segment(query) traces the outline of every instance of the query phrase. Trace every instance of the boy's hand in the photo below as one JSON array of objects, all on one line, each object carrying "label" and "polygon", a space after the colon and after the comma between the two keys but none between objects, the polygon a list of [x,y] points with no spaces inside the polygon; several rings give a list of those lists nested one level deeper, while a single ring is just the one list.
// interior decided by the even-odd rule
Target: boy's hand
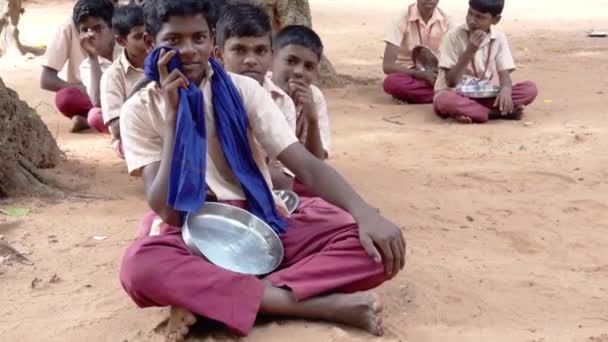
[{"label": "boy's hand", "polygon": [[406,248],[406,242],[401,230],[394,224],[383,217],[375,210],[371,210],[366,214],[356,218],[359,228],[359,236],[361,244],[370,257],[377,263],[384,261],[385,273],[393,278],[405,266]]},{"label": "boy's hand", "polygon": [[299,78],[293,78],[289,80],[289,96],[293,99],[296,106],[300,106],[304,117],[309,121],[318,121],[318,116],[316,112],[311,88],[303,79]]},{"label": "boy's hand", "polygon": [[432,87],[435,83],[437,78],[438,73],[437,70],[427,70],[425,71],[419,71],[413,75],[415,77],[414,78],[427,81]]},{"label": "boy's hand", "polygon": [[80,39],[79,41],[82,48],[83,48],[90,58],[94,58],[93,59],[97,57],[97,52],[93,44],[94,36],[87,33],[83,33],[80,35]]},{"label": "boy's hand", "polygon": [[176,51],[172,50],[167,52],[165,50],[161,50],[158,63],[157,64],[160,78],[159,83],[160,88],[162,91],[164,99],[167,123],[174,129],[177,119],[177,113],[179,105],[179,94],[178,90],[181,88],[188,89],[189,80],[177,68],[170,73],[168,73],[168,65],[170,61],[175,55]]},{"label": "boy's hand", "polygon": [[120,122],[119,118],[116,118],[109,122],[108,128],[110,132],[112,139],[112,141],[116,141],[121,139],[120,130]]},{"label": "boy's hand", "polygon": [[511,113],[514,109],[514,105],[512,99],[512,89],[508,87],[502,87],[498,95],[494,104],[494,107],[498,108],[502,115],[507,115]]},{"label": "boy's hand", "polygon": [[481,30],[477,30],[473,32],[472,32],[469,37],[469,49],[475,51],[477,51],[483,42],[487,35],[487,33]]}]

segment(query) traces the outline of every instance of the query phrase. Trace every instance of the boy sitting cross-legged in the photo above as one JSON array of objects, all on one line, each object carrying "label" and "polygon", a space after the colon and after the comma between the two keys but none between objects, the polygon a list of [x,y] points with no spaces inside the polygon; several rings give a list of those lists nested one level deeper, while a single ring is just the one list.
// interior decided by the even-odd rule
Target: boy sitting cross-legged
[{"label": "boy sitting cross-legged", "polygon": [[[168,328],[170,339],[181,341],[198,315],[221,322],[242,335],[248,334],[258,314],[281,315],[338,322],[362,328],[374,334],[381,334],[380,305],[377,295],[364,292],[395,276],[404,265],[405,242],[399,228],[384,218],[360,197],[336,171],[311,154],[299,142],[269,94],[254,79],[226,72],[210,55],[213,47],[212,29],[216,20],[215,7],[209,0],[147,0],[144,9],[146,20],[146,43],[151,50],[145,70],[146,76],[155,81],[128,99],[121,112],[121,133],[128,169],[131,175],[143,177],[147,201],[153,211],[144,219],[139,237],[128,249],[123,259],[120,276],[123,287],[139,307],[173,306]],[[182,240],[181,229],[185,213],[198,211],[206,201],[219,201],[242,207],[263,220],[280,235],[285,251],[284,260],[277,270],[261,279],[225,270],[193,254]],[[288,219],[280,215],[270,189],[266,156],[278,159],[309,187],[324,198],[303,198],[299,207]]]},{"label": "boy sitting cross-legged", "polygon": [[[466,24],[458,27],[449,32],[444,39],[440,50],[439,73],[435,87],[434,111],[442,118],[453,118],[461,123],[483,123],[493,119],[520,120],[525,107],[533,102],[538,93],[536,85],[530,81],[512,85],[511,74],[516,68],[506,35],[492,27],[500,22],[505,0],[470,0],[466,20]],[[457,88],[469,85],[490,85],[495,75],[494,68],[497,72],[500,90],[496,98],[485,99],[474,99],[465,97],[457,92]]]}]

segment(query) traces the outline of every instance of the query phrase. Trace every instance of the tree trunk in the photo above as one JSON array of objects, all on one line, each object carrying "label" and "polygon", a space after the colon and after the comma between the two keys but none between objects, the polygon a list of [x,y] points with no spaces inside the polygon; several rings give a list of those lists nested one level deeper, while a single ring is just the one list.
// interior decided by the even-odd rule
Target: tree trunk
[{"label": "tree trunk", "polygon": [[[274,29],[277,31],[286,26],[291,25],[302,25],[312,28],[312,23],[310,6],[308,0],[257,0],[258,4],[266,8],[271,17]],[[344,85],[344,81],[339,77],[331,62],[323,55],[321,60],[319,73],[321,86],[326,87],[335,87]]]},{"label": "tree trunk", "polygon": [[56,184],[45,177],[38,169],[55,167],[60,158],[61,153],[53,137],[36,112],[23,101],[19,99],[18,94],[6,86],[0,77],[0,198],[19,196],[52,196],[63,192],[56,188]]},{"label": "tree trunk", "polygon": [[24,12],[22,5],[22,0],[0,0],[0,56],[7,54],[16,54],[23,55],[27,53],[30,53],[36,56],[44,55],[47,47],[35,47],[24,45],[20,42],[18,26],[20,17]]}]

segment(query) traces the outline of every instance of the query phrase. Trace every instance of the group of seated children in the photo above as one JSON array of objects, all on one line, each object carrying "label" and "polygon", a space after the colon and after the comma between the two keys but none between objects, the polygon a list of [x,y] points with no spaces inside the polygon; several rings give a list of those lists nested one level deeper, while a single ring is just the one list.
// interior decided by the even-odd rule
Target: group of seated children
[{"label": "group of seated children", "polygon": [[[213,37],[218,17],[216,4],[208,0],[147,0],[144,6],[146,42],[149,53],[144,66],[145,77],[151,81],[127,100],[120,113],[121,138],[129,174],[143,177],[146,198],[151,210],[142,220],[138,238],[128,249],[123,259],[120,274],[121,284],[139,307],[168,306],[172,308],[167,333],[170,341],[181,341],[198,318],[220,321],[238,334],[248,335],[258,314],[287,316],[330,321],[359,327],[377,335],[382,333],[380,314],[382,307],[377,296],[367,291],[394,277],[404,266],[406,245],[401,230],[363,200],[342,177],[323,160],[330,153],[327,111],[321,92],[311,85],[322,51],[321,41],[313,31],[304,27],[286,27],[272,40],[269,16],[259,8],[246,4],[225,6],[217,26],[217,47]],[[246,209],[267,223],[282,239],[285,257],[277,270],[263,277],[240,274],[223,269],[192,253],[182,239],[181,228],[185,214],[197,211],[207,201],[217,201]],[[269,166],[278,165],[278,171],[293,175],[314,197],[302,196],[299,207],[290,215],[285,214],[282,201],[273,196]]]},{"label": "group of seated children", "polygon": [[[438,6],[439,0],[418,0],[409,6],[388,29],[383,65],[383,69],[387,76],[384,81],[384,91],[399,101],[410,103],[433,103],[435,113],[442,118],[452,118],[461,123],[483,123],[495,119],[517,120],[521,119],[525,107],[534,101],[538,92],[534,82],[525,82],[513,85],[511,75],[516,68],[506,35],[493,27],[500,22],[505,0],[470,0],[465,24],[452,28],[449,19]],[[468,98],[457,90],[464,86],[483,86],[492,84],[497,73],[499,89],[496,98]]]},{"label": "group of seated children", "polygon": [[[49,44],[41,76],[41,88],[56,92],[55,100],[58,111],[73,121],[71,132],[77,132],[91,127],[100,132],[111,134],[113,144],[117,152],[122,155],[118,115],[122,106],[135,85],[143,78],[143,63],[147,52],[144,43],[144,23],[143,10],[135,0],[128,5],[119,7],[117,0],[78,0],[75,5],[70,20],[59,27]],[[58,75],[65,66],[65,81]]]}]

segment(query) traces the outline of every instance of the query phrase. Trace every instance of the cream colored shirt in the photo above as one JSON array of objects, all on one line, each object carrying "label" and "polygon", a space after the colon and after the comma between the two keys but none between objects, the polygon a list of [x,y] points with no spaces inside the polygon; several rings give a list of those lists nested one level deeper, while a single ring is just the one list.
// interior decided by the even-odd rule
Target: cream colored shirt
[{"label": "cream colored shirt", "polygon": [[[283,114],[292,132],[295,133],[296,127],[296,108],[291,97],[273,82],[271,73],[268,73],[265,78],[262,86],[271,96],[277,106]],[[295,175],[279,161],[275,159],[269,160],[269,165],[280,168],[283,172],[293,178]]]},{"label": "cream colored shirt", "polygon": [[[496,72],[516,70],[516,66],[512,55],[506,35],[498,30],[492,29],[480,46],[472,62],[467,64],[467,67],[459,85],[465,84],[473,79],[481,83],[492,83]],[[450,69],[456,65],[460,57],[466,49],[469,43],[469,30],[466,24],[449,31],[442,43],[440,50],[439,65],[440,69],[435,86],[436,93],[449,88],[446,81],[446,69]]]},{"label": "cream colored shirt", "polygon": [[[92,99],[91,88],[92,84],[91,75],[91,62],[89,56],[80,64],[80,75],[82,82],[86,88],[88,94]],[[102,73],[102,78],[104,73],[109,69],[113,62],[101,56],[97,56],[98,60]],[[118,60],[122,52],[122,48],[116,43],[113,53],[113,60]],[[100,93],[101,95],[101,88]]]},{"label": "cream colored shirt", "polygon": [[[152,83],[128,99],[122,109],[120,117],[121,135],[128,170],[131,175],[138,176],[144,166],[160,161],[161,157],[165,127],[165,116],[162,95],[156,84]],[[251,78],[230,73],[230,77],[241,94],[248,117],[248,135],[253,157],[271,189],[272,185],[265,157],[275,158],[289,146],[298,141],[294,134],[290,129],[283,115],[270,96],[256,81]],[[206,169],[206,183],[219,200],[243,200],[245,197],[241,187],[225,158],[216,132],[210,80],[213,73],[209,65],[209,76],[200,86],[205,98],[205,113],[207,134]]]},{"label": "cream colored shirt", "polygon": [[103,116],[105,124],[119,117],[121,108],[127,99],[128,95],[133,91],[135,85],[144,78],[144,74],[143,69],[134,67],[129,61],[126,55],[126,49],[123,52],[102,75],[101,82],[100,96]]},{"label": "cream colored shirt", "polygon": [[287,122],[292,129],[293,132],[295,132],[296,124],[296,108],[293,101],[290,96],[286,93],[272,81],[270,74],[265,77],[262,86],[271,96],[277,106],[281,111],[284,115]]},{"label": "cream colored shirt", "polygon": [[50,68],[59,71],[62,78],[69,83],[78,83],[81,81],[79,68],[81,64],[86,58],[86,53],[82,48],[79,41],[79,33],[71,18],[55,30],[53,35],[47,45],[45,60],[42,65]]},{"label": "cream colored shirt", "polygon": [[[412,52],[415,47],[420,45],[430,48],[434,53],[438,53],[441,41],[444,36],[450,29],[450,21],[446,14],[437,6],[434,12],[427,24],[421,17],[416,3],[414,3],[403,12],[388,26],[384,42],[400,47],[397,63],[401,65],[408,66],[412,65]],[[420,32],[417,28],[420,27]]]},{"label": "cream colored shirt", "polygon": [[[321,90],[316,85],[310,85],[314,103],[318,118],[321,141],[324,148],[328,155],[330,154],[331,144],[331,139],[330,124],[327,103]],[[298,109],[296,119],[296,134],[301,142],[305,143],[307,132],[307,126],[301,121],[302,127],[303,128],[299,129],[298,121],[304,119],[302,116],[301,110]]]}]

